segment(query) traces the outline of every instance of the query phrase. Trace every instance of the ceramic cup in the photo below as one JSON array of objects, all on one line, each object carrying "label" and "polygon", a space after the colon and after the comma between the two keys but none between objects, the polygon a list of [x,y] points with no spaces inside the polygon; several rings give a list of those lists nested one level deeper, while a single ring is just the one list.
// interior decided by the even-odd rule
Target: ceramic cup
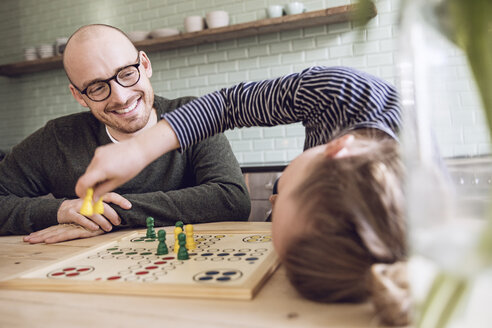
[{"label": "ceramic cup", "polygon": [[55,52],[58,56],[59,55],[63,54],[66,44],[68,40],[68,38],[67,37],[63,37],[61,38],[57,38],[55,42]]},{"label": "ceramic cup", "polygon": [[299,2],[293,2],[285,5],[285,10],[287,14],[287,15],[291,15],[298,14],[305,12],[305,8],[303,3]]},{"label": "ceramic cup", "polygon": [[283,15],[283,7],[280,5],[271,5],[265,10],[267,11],[267,15],[269,18],[273,18],[280,17]]},{"label": "ceramic cup", "polygon": [[203,30],[205,27],[205,25],[203,17],[199,16],[189,16],[184,19],[184,27],[185,31],[189,33]]},{"label": "ceramic cup", "polygon": [[227,26],[229,25],[229,14],[225,11],[213,11],[206,14],[206,21],[208,28],[215,28]]}]

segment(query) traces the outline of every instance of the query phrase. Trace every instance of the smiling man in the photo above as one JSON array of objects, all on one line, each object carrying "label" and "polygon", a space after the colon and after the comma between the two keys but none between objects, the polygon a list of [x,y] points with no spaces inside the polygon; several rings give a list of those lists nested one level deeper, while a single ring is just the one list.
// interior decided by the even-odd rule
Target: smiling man
[{"label": "smiling man", "polygon": [[89,25],[81,28],[74,33],[67,44],[63,62],[70,83],[68,88],[79,104],[90,110],[54,119],[14,147],[7,157],[0,164],[0,235],[33,233],[23,240],[33,243],[44,242],[54,242],[97,235],[112,230],[113,226],[128,227],[144,227],[148,216],[154,217],[157,226],[172,225],[177,220],[193,223],[227,220],[247,220],[250,207],[249,196],[238,164],[226,138],[222,135],[206,140],[182,152],[175,151],[161,156],[137,176],[104,197],[104,214],[85,217],[79,213],[82,202],[74,192],[76,180],[83,174],[97,147],[130,139],[156,124],[162,115],[168,113],[192,100],[191,97],[171,100],[155,96],[150,80],[152,73],[151,63],[145,52],[137,50],[124,33],[114,27],[103,25]]}]

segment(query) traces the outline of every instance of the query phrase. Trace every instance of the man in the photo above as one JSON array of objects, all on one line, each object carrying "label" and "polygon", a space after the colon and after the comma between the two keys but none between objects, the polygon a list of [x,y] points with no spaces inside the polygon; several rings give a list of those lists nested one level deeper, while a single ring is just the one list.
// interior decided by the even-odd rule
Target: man
[{"label": "man", "polygon": [[[86,168],[96,148],[101,145],[129,140],[157,123],[161,116],[188,102],[192,98],[182,98],[170,100],[155,96],[150,81],[152,70],[150,60],[143,51],[138,51],[124,33],[112,27],[103,25],[89,25],[81,28],[71,37],[66,46],[63,63],[70,82],[69,88],[77,102],[91,111],[66,116],[49,122],[14,148],[0,164],[0,234],[21,234],[37,231],[24,239],[30,242],[56,242],[69,239],[92,236],[111,230],[113,225],[125,227],[145,226],[147,216],[155,217],[156,225],[172,225],[177,220],[192,223],[225,220],[246,220],[249,214],[250,206],[248,194],[240,169],[227,141],[223,135],[195,146],[181,153],[175,151],[160,157],[139,175],[115,191],[104,196],[104,214],[85,217],[79,213],[82,202],[74,193],[76,181]],[[51,193],[55,198],[40,197]],[[75,223],[77,228],[65,223]]]}]

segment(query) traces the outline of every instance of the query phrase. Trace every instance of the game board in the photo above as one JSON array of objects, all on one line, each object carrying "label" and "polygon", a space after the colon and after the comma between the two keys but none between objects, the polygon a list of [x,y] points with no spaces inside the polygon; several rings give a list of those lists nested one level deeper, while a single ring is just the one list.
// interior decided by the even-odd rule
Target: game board
[{"label": "game board", "polygon": [[194,233],[197,249],[189,251],[190,260],[179,260],[173,251],[174,237],[170,232],[165,240],[170,253],[166,255],[156,255],[157,238],[146,238],[145,232],[133,232],[109,242],[88,249],[53,264],[14,276],[0,283],[0,288],[73,292],[188,297],[238,299],[251,299],[278,266],[277,256],[273,248],[269,231],[259,232],[199,231]]}]

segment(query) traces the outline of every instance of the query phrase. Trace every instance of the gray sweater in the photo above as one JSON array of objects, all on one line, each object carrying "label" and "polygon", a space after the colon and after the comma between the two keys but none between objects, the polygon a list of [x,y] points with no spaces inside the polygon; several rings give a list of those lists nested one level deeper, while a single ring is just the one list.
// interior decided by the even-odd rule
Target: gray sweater
[{"label": "gray sweater", "polygon": [[[201,142],[182,153],[175,151],[165,154],[152,163],[138,175],[115,191],[130,201],[133,207],[129,210],[123,210],[118,206],[111,204],[122,220],[120,227],[144,227],[148,216],[154,217],[156,226],[172,225],[178,220],[182,220],[185,224],[229,220],[247,220],[250,209],[249,195],[243,179],[239,165],[224,135],[218,135]],[[57,210],[64,200],[77,198],[74,191],[76,182],[86,169],[97,147],[111,142],[102,123],[97,120],[90,112],[83,112],[58,118],[49,122],[13,148],[4,160],[0,161],[0,235],[13,234],[25,234],[57,224]],[[181,98],[170,100],[155,96],[154,104],[158,117],[192,100],[192,98]],[[46,197],[49,193],[54,197]]]}]

